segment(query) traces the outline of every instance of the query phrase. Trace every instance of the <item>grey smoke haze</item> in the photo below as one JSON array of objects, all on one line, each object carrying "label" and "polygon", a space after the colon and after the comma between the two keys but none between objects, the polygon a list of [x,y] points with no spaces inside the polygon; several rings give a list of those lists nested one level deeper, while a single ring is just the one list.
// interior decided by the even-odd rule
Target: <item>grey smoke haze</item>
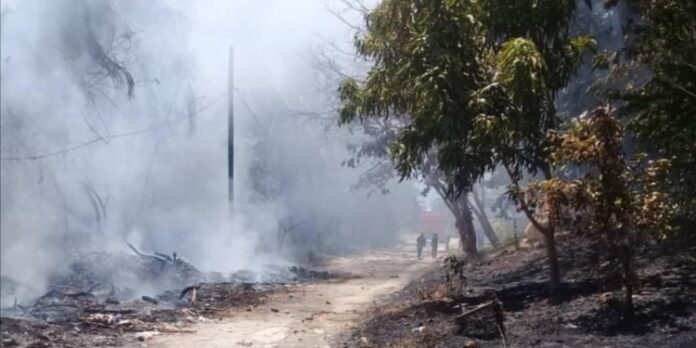
[{"label": "grey smoke haze", "polygon": [[[275,251],[277,224],[291,218],[305,223],[306,233],[320,234],[325,249],[353,243],[364,246],[390,238],[415,215],[417,190],[408,184],[391,185],[391,195],[371,195],[350,190],[360,173],[340,165],[350,155],[345,146],[350,136],[346,132],[300,115],[296,110],[317,111],[336,107],[332,79],[317,72],[311,51],[327,39],[340,45],[350,46],[351,33],[343,23],[328,13],[324,1],[251,1],[122,0],[118,1],[40,0],[7,0],[2,2],[1,73],[1,254],[1,274],[40,288],[49,274],[65,266],[71,256],[89,250],[125,251],[126,240],[144,249],[178,253],[202,269],[226,272],[241,269],[255,269],[260,264],[285,260]],[[236,170],[237,215],[228,218],[226,165],[227,67],[229,45],[234,45],[237,125]]]}]

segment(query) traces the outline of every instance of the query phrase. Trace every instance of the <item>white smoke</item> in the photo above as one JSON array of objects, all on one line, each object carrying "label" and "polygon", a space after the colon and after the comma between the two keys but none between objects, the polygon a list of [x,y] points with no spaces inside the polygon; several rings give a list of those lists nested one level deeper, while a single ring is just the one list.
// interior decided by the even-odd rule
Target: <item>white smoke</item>
[{"label": "white smoke", "polygon": [[[290,217],[306,221],[325,236],[324,245],[364,245],[393,236],[417,207],[417,191],[409,184],[393,185],[391,195],[367,197],[365,193],[350,190],[360,173],[340,165],[349,155],[345,147],[348,133],[295,115],[294,109],[316,110],[335,105],[334,89],[316,90],[317,73],[313,67],[309,48],[325,37],[350,47],[350,30],[327,12],[323,1],[232,1],[136,0],[104,1],[54,0],[9,0],[2,3],[1,78],[1,274],[41,289],[48,275],[64,267],[74,255],[90,250],[126,252],[126,241],[148,251],[175,252],[203,270],[227,272],[242,269],[257,269],[264,263],[283,262],[274,246],[279,220]],[[227,197],[227,94],[228,52],[232,44],[235,52],[236,122],[236,188],[238,213],[230,219]],[[264,140],[264,164],[271,172],[264,177],[278,190],[273,199],[261,200],[252,188],[257,178],[249,169],[258,157],[252,145]],[[263,138],[254,130],[260,123],[267,132]],[[300,234],[294,242],[303,243]]]}]

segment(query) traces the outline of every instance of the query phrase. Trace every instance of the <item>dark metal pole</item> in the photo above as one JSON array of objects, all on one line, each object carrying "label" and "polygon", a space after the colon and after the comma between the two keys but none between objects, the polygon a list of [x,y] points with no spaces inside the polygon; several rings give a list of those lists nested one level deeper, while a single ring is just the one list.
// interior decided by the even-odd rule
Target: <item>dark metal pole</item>
[{"label": "dark metal pole", "polygon": [[228,199],[230,204],[230,208],[232,208],[234,199],[234,123],[234,97],[233,90],[234,92],[233,70],[233,48],[231,45],[229,49],[228,84],[228,146],[227,150],[228,168]]}]

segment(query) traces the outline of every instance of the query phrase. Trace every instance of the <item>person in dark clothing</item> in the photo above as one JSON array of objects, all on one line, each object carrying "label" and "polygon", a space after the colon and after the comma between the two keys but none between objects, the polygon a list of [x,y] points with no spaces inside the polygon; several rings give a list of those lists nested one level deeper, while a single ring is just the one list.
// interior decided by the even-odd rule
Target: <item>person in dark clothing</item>
[{"label": "person in dark clothing", "polygon": [[423,232],[418,236],[417,241],[417,247],[418,259],[421,259],[422,251],[426,244],[426,239]]},{"label": "person in dark clothing", "polygon": [[432,247],[432,258],[437,258],[438,240],[438,235],[437,233],[433,233],[431,245]]}]

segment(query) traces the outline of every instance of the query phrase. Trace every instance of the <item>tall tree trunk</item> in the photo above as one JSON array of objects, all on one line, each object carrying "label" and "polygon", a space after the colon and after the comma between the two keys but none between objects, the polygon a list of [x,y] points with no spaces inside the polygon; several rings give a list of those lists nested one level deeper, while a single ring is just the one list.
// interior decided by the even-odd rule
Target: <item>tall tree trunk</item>
[{"label": "tall tree trunk", "polygon": [[466,213],[462,212],[456,219],[456,226],[460,237],[462,250],[468,258],[475,260],[479,258],[476,241],[476,236],[473,224],[471,213],[469,211],[468,217]]},{"label": "tall tree trunk", "polygon": [[498,248],[500,245],[499,240],[490,222],[485,211],[485,208],[481,200],[475,190],[472,190],[474,202],[476,209],[472,209],[476,216],[477,220],[481,226],[486,236],[491,244],[494,248]]},{"label": "tall tree trunk", "polygon": [[[514,199],[531,223],[544,237],[545,244],[549,266],[550,277],[549,284],[551,294],[556,295],[560,289],[561,280],[555,236],[555,227],[551,216],[548,217],[546,227],[535,217],[533,212],[528,203],[521,193],[519,182],[519,178],[507,164],[503,164],[515,189],[518,193]],[[546,166],[544,172],[547,179],[551,177],[550,169]]]},{"label": "tall tree trunk", "polygon": [[549,266],[550,278],[550,290],[551,294],[557,294],[560,288],[560,271],[555,238],[555,234],[552,229],[548,233],[543,233]]},{"label": "tall tree trunk", "polygon": [[477,248],[477,240],[473,222],[473,216],[469,204],[467,194],[462,194],[453,202],[453,206],[457,208],[456,218],[458,231],[462,242],[462,248],[468,258],[475,260],[479,258],[479,254]]},{"label": "tall tree trunk", "polygon": [[440,196],[455,217],[455,223],[460,239],[462,249],[468,258],[475,259],[479,258],[476,242],[476,236],[473,224],[473,216],[468,201],[467,194],[462,194],[455,196],[447,193],[444,186],[440,183],[436,182],[432,186]]}]

